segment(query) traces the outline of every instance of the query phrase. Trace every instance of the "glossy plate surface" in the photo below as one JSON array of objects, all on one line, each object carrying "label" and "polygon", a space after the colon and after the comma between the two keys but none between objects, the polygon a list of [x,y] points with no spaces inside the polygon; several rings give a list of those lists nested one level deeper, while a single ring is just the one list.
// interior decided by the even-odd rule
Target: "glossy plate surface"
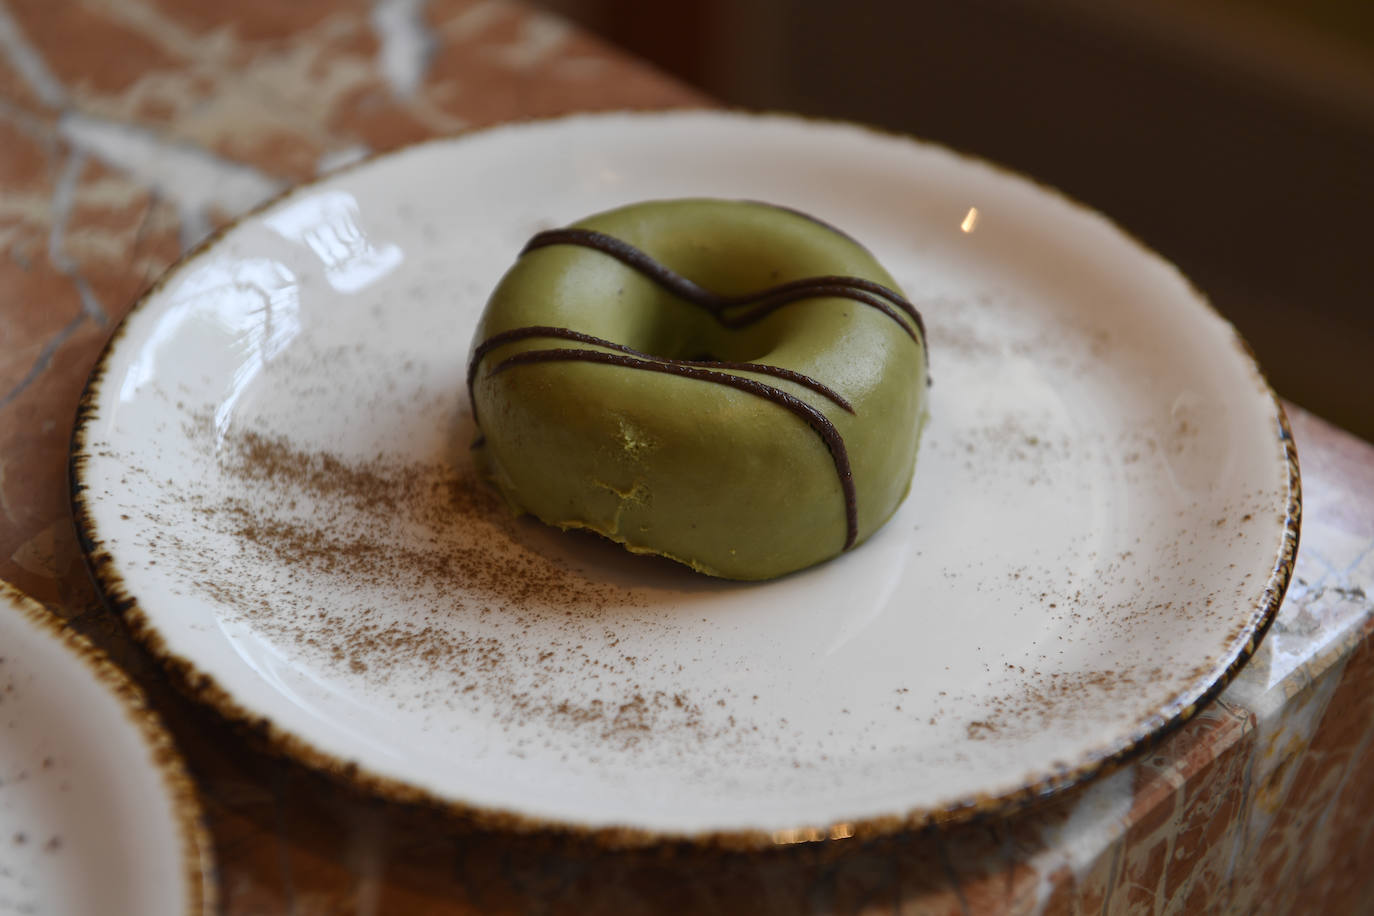
[{"label": "glossy plate surface", "polygon": [[[710,112],[582,117],[500,128],[404,150],[290,193],[181,264],[128,318],[92,380],[76,442],[77,514],[107,593],[135,600],[130,616],[205,698],[228,716],[263,721],[285,751],[390,795],[438,801],[497,823],[627,829],[633,838],[727,834],[759,841],[838,836],[963,815],[1081,779],[1190,713],[1247,655],[1280,601],[1297,532],[1297,471],[1278,405],[1235,334],[1173,269],[1096,215],[1013,175],[925,144],[844,125]],[[463,362],[487,293],[532,233],[631,201],[697,195],[760,199],[806,210],[866,242],[923,312],[931,335],[932,413],[909,500],[873,540],[838,560],[767,585],[731,585],[511,518],[471,473]]]},{"label": "glossy plate surface", "polygon": [[0,582],[0,914],[54,914],[99,913],[114,916],[166,916],[212,912],[209,851],[193,789],[173,744],[130,681],[109,661],[40,606]]}]

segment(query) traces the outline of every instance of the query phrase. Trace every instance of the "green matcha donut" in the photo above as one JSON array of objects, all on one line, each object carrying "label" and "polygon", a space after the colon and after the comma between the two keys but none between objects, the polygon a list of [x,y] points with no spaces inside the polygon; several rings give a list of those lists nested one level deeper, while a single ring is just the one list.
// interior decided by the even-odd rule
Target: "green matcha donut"
[{"label": "green matcha donut", "polygon": [[588,528],[638,553],[663,555],[712,576],[748,580],[772,578],[819,563],[865,540],[891,516],[908,491],[926,411],[927,363],[921,319],[874,257],[850,236],[796,211],[755,202],[691,199],[637,203],[536,235],[494,290],[475,333],[468,369],[469,392],[479,433],[474,449],[479,467],[514,508],[561,528]]}]

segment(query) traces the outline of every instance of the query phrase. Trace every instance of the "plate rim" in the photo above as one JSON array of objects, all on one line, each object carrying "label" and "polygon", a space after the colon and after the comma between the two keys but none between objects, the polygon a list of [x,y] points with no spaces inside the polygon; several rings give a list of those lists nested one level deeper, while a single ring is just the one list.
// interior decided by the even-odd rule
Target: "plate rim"
[{"label": "plate rim", "polygon": [[116,700],[124,715],[124,721],[133,727],[151,758],[164,791],[170,802],[178,836],[183,877],[186,881],[187,895],[181,910],[188,915],[215,912],[220,898],[214,872],[214,850],[197,789],[175,740],[141,688],[102,650],[42,604],[5,580],[0,580],[0,601],[14,609],[18,618],[45,637],[54,641],[92,677],[98,687]]},{"label": "plate rim", "polygon": [[[1043,182],[992,161],[911,134],[854,121],[739,108],[692,107],[659,110],[625,109],[514,119],[426,139],[381,151],[283,190],[223,224],[173,262],[135,301],[103,346],[80,394],[68,455],[68,480],[71,509],[83,558],[104,603],[122,618],[133,636],[164,668],[180,691],[239,728],[271,752],[320,773],[342,787],[391,802],[431,809],[481,829],[556,837],[613,849],[676,845],[725,851],[758,849],[830,840],[865,839],[1009,814],[1111,772],[1165,740],[1220,694],[1251,658],[1276,617],[1292,578],[1300,536],[1302,509],[1301,478],[1297,449],[1286,412],[1246,339],[1177,266],[1105,214]],[[1286,468],[1286,498],[1275,558],[1258,603],[1243,629],[1247,640],[1221,673],[1190,699],[1184,696],[1140,722],[1130,735],[1085,764],[1057,766],[1021,781],[1011,790],[965,796],[941,806],[922,806],[891,814],[776,830],[749,828],[696,831],[645,828],[625,825],[593,826],[450,797],[397,778],[370,771],[363,765],[322,749],[309,740],[244,707],[215,679],[172,651],[123,582],[113,557],[99,538],[85,493],[86,434],[98,414],[97,402],[111,356],[133,318],[172,280],[234,229],[294,196],[382,160],[433,145],[449,145],[498,132],[580,122],[672,119],[682,117],[718,118],[740,122],[780,121],[823,129],[843,129],[941,152],[960,162],[1024,183],[1083,214],[1099,219],[1145,258],[1169,267],[1183,282],[1196,304],[1229,329],[1232,342],[1273,406],[1274,433]]]}]

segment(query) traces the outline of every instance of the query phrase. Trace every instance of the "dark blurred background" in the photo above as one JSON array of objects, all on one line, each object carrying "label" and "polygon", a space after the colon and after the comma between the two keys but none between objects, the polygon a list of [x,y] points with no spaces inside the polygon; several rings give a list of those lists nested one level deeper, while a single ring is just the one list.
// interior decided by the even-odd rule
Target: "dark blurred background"
[{"label": "dark blurred background", "polygon": [[729,104],[859,120],[900,130],[1005,164],[1090,204],[1179,265],[1246,336],[1278,392],[1369,440],[1374,440],[1374,92],[1374,0],[963,0],[952,2],[781,0],[542,0],[551,8]]}]

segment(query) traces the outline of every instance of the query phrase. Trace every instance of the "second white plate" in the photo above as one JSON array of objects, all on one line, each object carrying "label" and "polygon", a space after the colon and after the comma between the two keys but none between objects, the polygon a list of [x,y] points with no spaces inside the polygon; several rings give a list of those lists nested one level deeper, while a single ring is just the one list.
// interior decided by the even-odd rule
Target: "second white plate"
[{"label": "second white plate", "polygon": [[195,790],[172,740],[133,683],[95,648],[35,602],[0,581],[0,914],[100,914],[111,916],[197,916],[215,911],[215,891],[210,843]]},{"label": "second white plate", "polygon": [[[287,752],[390,795],[432,800],[498,822],[626,831],[635,838],[724,834],[753,841],[842,836],[997,806],[1082,778],[1184,718],[1245,659],[1280,602],[1297,533],[1297,469],[1276,401],[1235,335],[1174,270],[1095,215],[1020,178],[928,145],[848,126],[708,112],[584,117],[501,128],[405,150],[291,193],[180,265],[125,322],[91,382],[77,441],[78,514],[101,583],[192,685],[228,716],[262,723]],[[463,371],[470,335],[488,292],[531,234],[628,201],[692,195],[755,198],[800,208],[843,228],[871,247],[922,310],[930,330],[933,411],[909,500],[871,542],[831,563],[764,585],[725,584],[510,518],[472,475]]]}]

